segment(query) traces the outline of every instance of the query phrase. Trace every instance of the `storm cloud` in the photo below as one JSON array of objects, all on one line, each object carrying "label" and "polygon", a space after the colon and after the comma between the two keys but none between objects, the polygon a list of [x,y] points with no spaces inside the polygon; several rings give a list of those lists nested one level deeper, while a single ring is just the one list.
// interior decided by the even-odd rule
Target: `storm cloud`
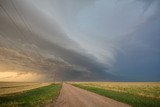
[{"label": "storm cloud", "polygon": [[102,0],[87,0],[83,1],[77,0],[47,0],[43,1],[35,0],[0,0],[0,68],[1,66],[0,72],[17,71],[19,75],[26,73],[32,73],[44,76],[39,80],[44,81],[60,80],[75,81],[159,81],[160,71],[160,42],[160,10],[159,12],[160,4],[159,0],[127,0],[129,1],[121,0],[114,0],[110,1]]}]

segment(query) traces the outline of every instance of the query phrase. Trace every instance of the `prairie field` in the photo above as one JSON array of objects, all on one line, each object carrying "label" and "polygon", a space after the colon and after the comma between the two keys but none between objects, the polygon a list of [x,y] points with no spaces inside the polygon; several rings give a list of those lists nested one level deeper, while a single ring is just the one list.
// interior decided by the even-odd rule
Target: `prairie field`
[{"label": "prairie field", "polygon": [[142,96],[147,97],[151,97],[155,98],[160,99],[160,82],[78,82],[74,84],[77,84],[85,86],[90,86],[104,89],[114,91],[128,93]]},{"label": "prairie field", "polygon": [[114,99],[118,101],[120,101],[131,105],[134,107],[159,107],[160,105],[160,82],[73,82],[71,84],[80,88],[87,89],[85,90],[91,91],[104,96]]},{"label": "prairie field", "polygon": [[61,86],[61,84],[45,83],[26,83],[22,82],[18,83],[6,82],[1,82],[0,85],[0,107],[23,107],[42,106],[50,103],[54,101],[58,96],[60,92]]},{"label": "prairie field", "polygon": [[33,89],[41,87],[46,86],[52,83],[36,83],[22,82],[0,82],[0,96],[8,94],[20,92]]}]

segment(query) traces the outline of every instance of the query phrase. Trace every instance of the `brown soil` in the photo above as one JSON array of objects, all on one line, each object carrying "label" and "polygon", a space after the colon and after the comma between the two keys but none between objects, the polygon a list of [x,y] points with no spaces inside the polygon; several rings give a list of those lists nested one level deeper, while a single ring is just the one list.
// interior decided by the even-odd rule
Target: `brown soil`
[{"label": "brown soil", "polygon": [[102,96],[85,90],[75,87],[71,85],[67,84],[64,83],[62,88],[61,91],[60,96],[58,98],[56,104],[55,102],[55,107],[132,107],[128,105],[114,100],[109,98],[105,97]]}]

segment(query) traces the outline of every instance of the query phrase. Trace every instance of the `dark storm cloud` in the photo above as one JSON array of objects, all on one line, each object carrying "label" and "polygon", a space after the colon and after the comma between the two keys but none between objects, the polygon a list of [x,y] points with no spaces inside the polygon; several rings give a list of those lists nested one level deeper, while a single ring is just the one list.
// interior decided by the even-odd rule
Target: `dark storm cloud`
[{"label": "dark storm cloud", "polygon": [[82,1],[78,0],[47,0],[43,1],[35,0],[0,0],[0,68],[1,72],[9,70],[17,70],[21,74],[30,72],[33,73],[38,73],[46,76],[45,80],[71,80],[80,81],[93,80],[98,81],[113,80],[115,81],[120,80],[127,81],[125,80],[138,81],[158,81],[159,73],[159,42],[159,31],[160,4],[159,0],[119,0],[117,3],[117,0],[108,1],[104,0],[86,0]]},{"label": "dark storm cloud", "polygon": [[91,80],[96,79],[100,79],[102,76],[106,78],[101,79],[103,80],[110,79],[110,77],[107,78],[107,73],[104,71],[109,68],[107,67],[97,61],[96,62],[96,58],[86,52],[76,43],[67,37],[66,33],[62,31],[61,27],[53,20],[41,13],[42,12],[29,2],[23,1],[16,1],[6,0],[0,2],[0,13],[1,11],[0,20],[0,39],[1,51],[0,49],[1,64],[7,64],[14,67],[12,68],[15,69],[22,70],[22,72],[35,72],[43,74],[48,75],[52,78],[56,77],[59,80],[63,79],[66,80],[76,80],[89,79]]}]

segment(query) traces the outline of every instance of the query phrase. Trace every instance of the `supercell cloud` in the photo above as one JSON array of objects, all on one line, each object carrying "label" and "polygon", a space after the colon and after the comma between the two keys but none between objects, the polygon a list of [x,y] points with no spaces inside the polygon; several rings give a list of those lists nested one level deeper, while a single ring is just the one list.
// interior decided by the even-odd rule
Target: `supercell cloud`
[{"label": "supercell cloud", "polygon": [[21,77],[23,76],[30,81],[50,81],[57,80],[61,81],[65,80],[70,81],[159,81],[160,73],[160,0],[113,0],[109,1],[103,0],[45,0],[41,1],[37,0],[0,0],[0,81],[5,80],[13,78],[18,81],[28,81]]}]

